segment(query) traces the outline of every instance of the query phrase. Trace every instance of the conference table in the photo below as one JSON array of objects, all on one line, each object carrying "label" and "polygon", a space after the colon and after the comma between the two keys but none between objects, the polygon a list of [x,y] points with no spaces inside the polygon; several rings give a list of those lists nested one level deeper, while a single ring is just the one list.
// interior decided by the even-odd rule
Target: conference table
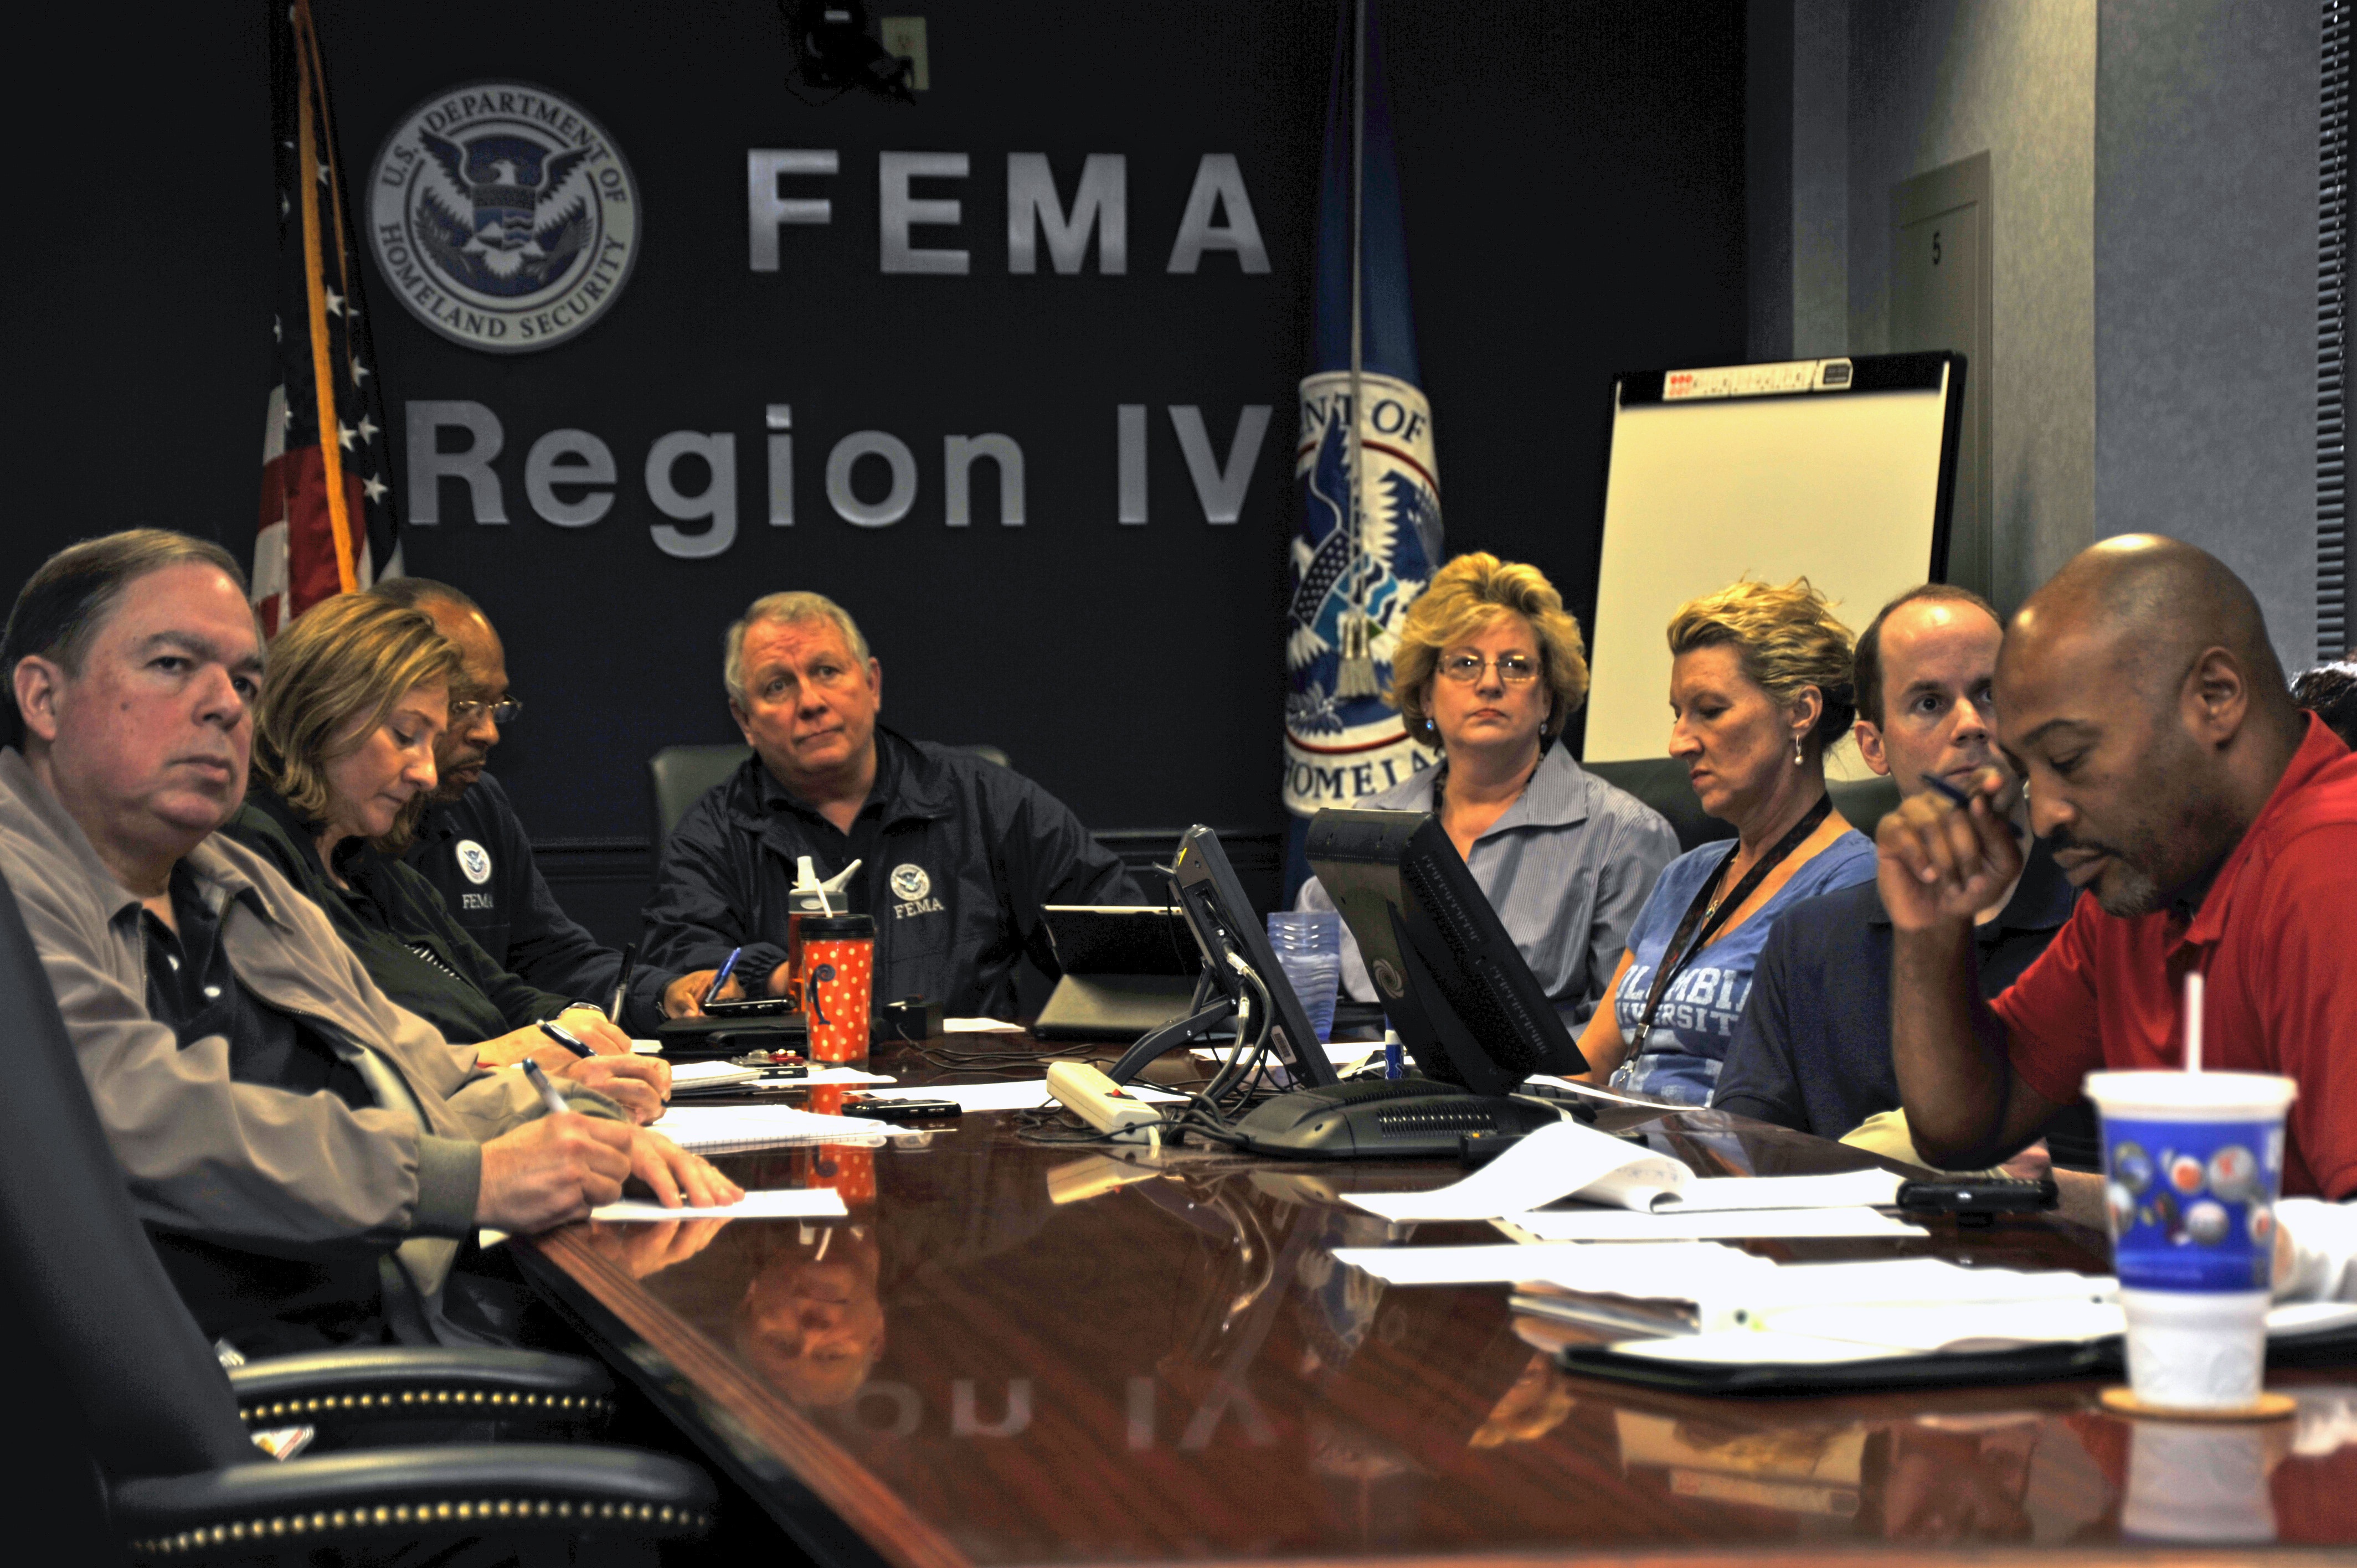
[{"label": "conference table", "polygon": [[[1695,1396],[1565,1373],[1501,1286],[1389,1286],[1333,1259],[1334,1248],[1499,1240],[1486,1225],[1390,1226],[1339,1195],[1439,1186],[1463,1174],[1453,1164],[1286,1165],[1213,1149],[1116,1152],[1013,1112],[973,1113],[876,1149],[833,1144],[722,1158],[746,1187],[834,1186],[849,1219],[575,1224],[522,1246],[526,1275],[818,1562],[849,1568],[985,1568],[1030,1563],[1575,1561],[1705,1564],[1771,1556],[1910,1564],[1936,1555],[2079,1562],[2244,1562],[2259,1544],[2322,1550],[2357,1545],[2357,1369],[2271,1373],[2300,1402],[2297,1419],[2256,1425],[2128,1422],[2103,1411],[2095,1380],[1815,1397]],[[1932,1219],[1925,1237],[1748,1242],[1780,1261],[1933,1255],[1986,1265],[2109,1272],[2104,1236],[2054,1215],[1971,1227]],[[1819,1173],[1877,1164],[1858,1150],[1717,1112],[1612,1106],[1600,1118],[1708,1174]],[[961,1036],[877,1051],[873,1068],[907,1084],[1038,1076],[1039,1045],[1024,1036]],[[845,1091],[815,1088],[791,1101],[831,1110]],[[1006,1070],[962,1064],[1000,1051]]]}]

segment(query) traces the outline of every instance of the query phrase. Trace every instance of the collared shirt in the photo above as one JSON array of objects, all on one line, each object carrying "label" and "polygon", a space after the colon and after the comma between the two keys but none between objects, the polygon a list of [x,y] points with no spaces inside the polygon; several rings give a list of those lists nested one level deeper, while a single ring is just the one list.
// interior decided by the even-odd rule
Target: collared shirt
[{"label": "collared shirt", "polygon": [[235,1081],[270,1086],[300,1094],[328,1090],[356,1109],[374,1103],[364,1079],[312,1032],[285,1013],[259,1002],[237,978],[221,939],[221,920],[194,873],[183,863],[173,867],[169,889],[178,932],[143,906],[126,905],[115,918],[139,927],[147,957],[147,995],[150,1015],[172,1029],[183,1049],[212,1036],[228,1042],[230,1074]]},{"label": "collared shirt", "polygon": [[138,896],[121,886],[73,819],[13,748],[0,749],[0,870],[33,939],[136,1212],[161,1246],[177,1237],[218,1261],[235,1251],[243,1277],[213,1301],[225,1314],[199,1320],[206,1334],[236,1337],[318,1284],[314,1259],[356,1257],[471,1233],[479,1186],[480,1144],[542,1113],[539,1100],[521,1073],[479,1073],[472,1047],[453,1047],[378,990],[321,911],[253,852],[216,833],[184,857],[235,975],[264,1004],[303,1019],[373,1087],[370,1103],[354,1107],[336,1093],[301,1093],[238,1078],[226,1036],[187,1039],[148,1010],[147,952]]},{"label": "collared shirt", "polygon": [[780,961],[797,859],[807,854],[821,878],[832,877],[856,857],[865,863],[847,886],[849,909],[873,915],[877,930],[874,996],[877,1003],[915,995],[941,1000],[950,1014],[1015,1017],[1017,966],[1027,953],[1046,973],[1059,973],[1041,913],[1047,904],[1136,903],[1140,896],[1119,859],[1099,844],[1070,810],[1015,770],[952,747],[909,740],[878,725],[877,782],[848,835],[777,783],[757,755],[691,807],[667,841],[647,918],[647,961],[674,974],[715,967],[741,947],[737,972],[758,993]]},{"label": "collared shirt", "polygon": [[[499,779],[486,773],[456,801],[429,807],[403,861],[433,886],[454,921],[500,964],[539,991],[604,1005],[619,976],[621,955],[565,913],[538,869],[529,836]],[[661,993],[672,976],[647,962],[636,968],[623,1022],[636,1032],[650,1033],[661,1018]]]},{"label": "collared shirt", "polygon": [[[1713,1107],[1835,1140],[1900,1102],[1892,1059],[1890,1032],[1891,921],[1871,880],[1795,904],[1777,919],[1760,954],[1751,988],[1710,1101]],[[2044,950],[2069,918],[2076,895],[2042,842],[2032,841],[2019,881],[1997,917],[1974,929],[1982,994],[1993,997],[2013,983]],[[2058,1162],[2090,1167],[2096,1151],[2083,1112],[2067,1112],[2047,1133]]]},{"label": "collared shirt", "polygon": [[1702,886],[1737,849],[1732,843],[1706,843],[1681,856],[1663,872],[1631,930],[1628,951],[1633,960],[1612,1000],[1622,1037],[1635,1047],[1612,1079],[1620,1087],[1695,1104],[1707,1103],[1748,997],[1759,955],[1773,928],[1786,911],[1812,897],[1873,879],[1877,861],[1872,843],[1854,830],[1846,830],[1808,860],[1752,915],[1702,949],[1668,983],[1645,1039],[1632,1039],[1658,969],[1688,908]]},{"label": "collared shirt", "polygon": [[[1561,746],[1549,746],[1520,796],[1474,841],[1466,863],[1503,927],[1576,1037],[1594,1010],[1626,945],[1630,928],[1663,867],[1678,855],[1677,839],[1665,819],[1631,795],[1584,770]],[[1366,809],[1435,811],[1435,769],[1426,769],[1359,803]],[[1355,940],[1346,927],[1342,933],[1342,983],[1347,995],[1366,1003],[1378,999]],[[1296,908],[1331,911],[1336,906],[1315,876],[1299,889]]]},{"label": "collared shirt", "polygon": [[2127,919],[2105,914],[2093,898],[2083,898],[2047,952],[1991,1004],[2010,1033],[2011,1066],[2035,1091],[2060,1104],[2079,1100],[2085,1073],[2100,1069],[2173,1069],[2183,1065],[2182,977],[2196,967],[2205,974],[2205,1065],[2212,1069],[2287,1075],[2299,1085],[2288,1119],[2282,1189],[2286,1195],[2345,1197],[2357,1188],[2357,759],[2329,728],[2310,714],[2305,737],[2262,811],[2220,868],[2190,921],[2172,909]]}]

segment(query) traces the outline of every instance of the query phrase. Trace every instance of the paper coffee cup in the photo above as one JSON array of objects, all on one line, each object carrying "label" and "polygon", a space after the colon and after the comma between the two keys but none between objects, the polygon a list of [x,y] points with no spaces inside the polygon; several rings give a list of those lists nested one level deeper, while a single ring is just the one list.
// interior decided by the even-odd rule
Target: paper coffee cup
[{"label": "paper coffee cup", "polygon": [[2298,1089],[2287,1077],[2227,1072],[2120,1071],[2090,1073],[2085,1090],[2101,1114],[2107,1205],[2125,1316],[2130,1382],[2136,1400],[2149,1407],[2187,1410],[2240,1409],[2255,1404],[2262,1386],[2275,1233],[2274,1209],[2281,1180],[2284,1116]]}]

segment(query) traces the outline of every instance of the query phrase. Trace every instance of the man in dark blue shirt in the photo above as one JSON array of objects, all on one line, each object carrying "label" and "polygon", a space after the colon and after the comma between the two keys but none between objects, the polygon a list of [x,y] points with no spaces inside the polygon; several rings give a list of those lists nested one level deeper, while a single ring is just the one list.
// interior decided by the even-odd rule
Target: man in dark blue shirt
[{"label": "man in dark blue shirt", "polygon": [[[456,587],[419,578],[393,578],[370,591],[429,615],[464,659],[463,682],[450,692],[450,722],[436,745],[437,785],[404,860],[433,884],[456,919],[490,955],[538,989],[604,1007],[619,978],[621,956],[565,914],[537,868],[530,840],[501,785],[486,772],[489,753],[522,707],[511,693],[502,642],[480,608]],[[635,1034],[650,1034],[662,1018],[694,1014],[711,975],[681,975],[642,962],[635,972],[621,1024]]]},{"label": "man in dark blue shirt", "polygon": [[906,739],[879,725],[882,670],[848,613],[819,594],[773,594],[757,601],[726,634],[724,685],[753,757],[688,810],[668,841],[647,918],[649,956],[672,967],[706,969],[738,950],[735,972],[749,993],[780,994],[787,979],[784,943],[792,885],[804,856],[823,883],[844,876],[845,903],[877,923],[874,993],[877,1001],[920,995],[942,1002],[949,1015],[1015,1017],[1017,967],[1027,953],[1047,973],[1060,973],[1043,924],[1045,905],[1140,902],[1120,859],[1100,844],[1068,808],[1015,770],[953,747]]},{"label": "man in dark blue shirt", "polygon": [[[1893,929],[1872,882],[1799,903],[1779,919],[1760,956],[1752,986],[1712,1098],[1713,1107],[1838,1140],[1900,1104],[1891,1051],[1889,980]],[[1967,589],[1929,584],[1887,605],[1858,639],[1855,655],[1858,750],[1870,768],[1891,778],[1903,797],[1923,792],[1931,777],[1961,786],[1983,768],[2005,765],[1995,743],[1990,695],[2003,631],[1993,608]],[[2044,847],[2032,842],[2020,878],[1976,923],[1980,982],[1987,996],[2002,991],[2041,952],[2070,915],[2075,894]],[[2047,1130],[2050,1150],[2058,1164],[2090,1169],[2096,1162],[2093,1133],[2080,1106]],[[1862,1137],[1868,1147],[1915,1160],[1900,1124],[1895,1137]]]}]

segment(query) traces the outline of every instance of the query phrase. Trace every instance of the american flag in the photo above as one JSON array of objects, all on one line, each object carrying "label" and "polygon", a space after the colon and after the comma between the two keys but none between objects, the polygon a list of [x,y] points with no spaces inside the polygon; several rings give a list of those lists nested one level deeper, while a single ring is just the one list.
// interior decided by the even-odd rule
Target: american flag
[{"label": "american flag", "polygon": [[252,578],[253,595],[266,637],[322,599],[402,574],[389,474],[391,447],[361,310],[359,253],[350,224],[310,0],[264,0],[270,5],[275,166],[279,200],[279,306],[274,328],[277,377],[267,401],[260,514]]}]

